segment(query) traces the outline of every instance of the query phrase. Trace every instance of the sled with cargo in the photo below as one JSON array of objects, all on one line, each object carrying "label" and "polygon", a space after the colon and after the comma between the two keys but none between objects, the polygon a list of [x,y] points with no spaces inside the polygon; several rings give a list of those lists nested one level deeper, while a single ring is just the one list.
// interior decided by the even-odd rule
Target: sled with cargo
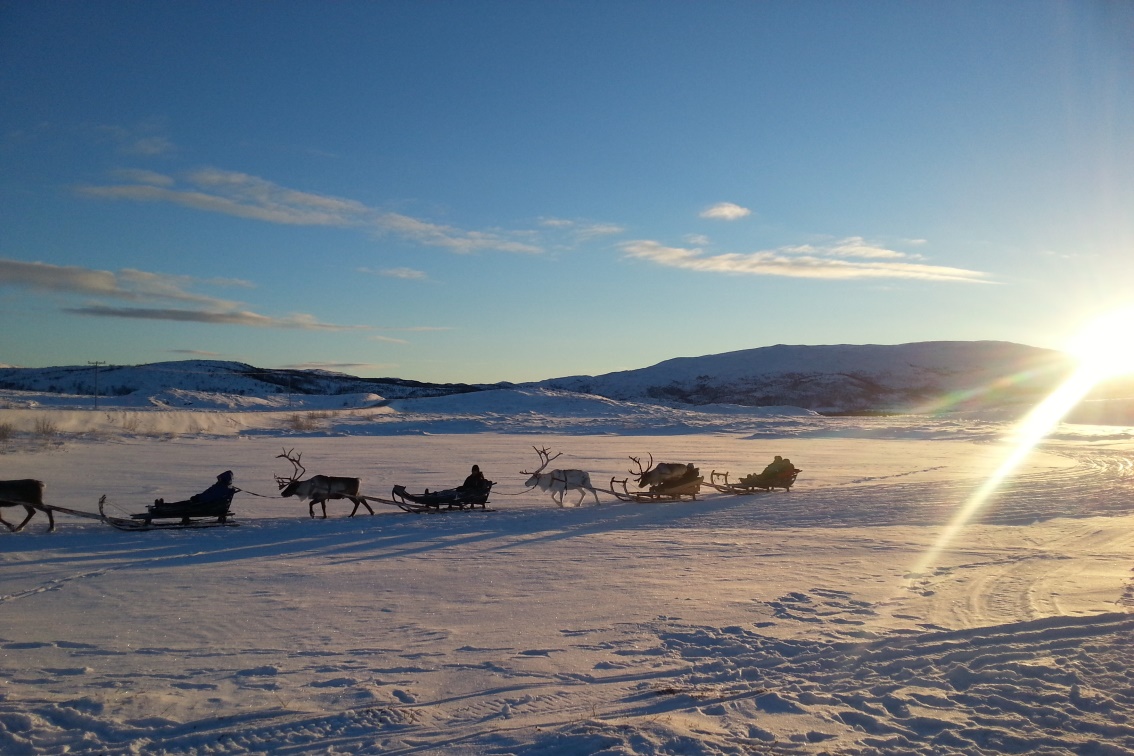
[{"label": "sled with cargo", "polygon": [[629,470],[629,474],[637,476],[638,487],[647,489],[634,491],[628,489],[628,478],[618,479],[611,477],[609,493],[621,501],[634,502],[656,502],[690,500],[695,501],[705,479],[699,473],[699,469],[692,464],[659,463],[655,465],[651,452],[649,461],[646,465],[642,465],[640,458],[631,456],[631,460],[636,463],[638,471]]},{"label": "sled with cargo", "polygon": [[780,488],[788,492],[794,484],[798,475],[802,470],[794,467],[780,472],[768,473],[750,474],[733,482],[729,482],[729,473],[712,471],[708,485],[720,492],[738,495],[752,494],[761,491],[765,492]]},{"label": "sled with cargo", "polygon": [[238,525],[230,519],[235,515],[231,510],[231,503],[235,490],[232,495],[215,501],[201,502],[190,500],[170,502],[158,498],[153,504],[145,506],[147,511],[122,517],[108,514],[106,510],[108,500],[104,494],[99,500],[99,514],[102,521],[120,530],[135,531],[161,529],[168,529],[234,526]]},{"label": "sled with cargo", "polygon": [[480,511],[496,511],[486,507],[494,481],[486,481],[485,486],[475,489],[468,489],[460,487],[435,491],[425,489],[424,493],[409,493],[404,485],[395,485],[392,490],[392,500],[367,497],[384,503],[395,505],[407,512],[420,513],[479,510]]}]

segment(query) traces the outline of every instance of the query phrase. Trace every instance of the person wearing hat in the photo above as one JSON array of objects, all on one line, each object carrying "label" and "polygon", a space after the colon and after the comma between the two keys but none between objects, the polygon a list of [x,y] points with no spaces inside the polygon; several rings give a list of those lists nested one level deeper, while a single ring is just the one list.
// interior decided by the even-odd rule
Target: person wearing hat
[{"label": "person wearing hat", "polygon": [[467,477],[458,490],[467,491],[474,491],[478,492],[483,490],[487,487],[487,482],[478,465],[474,464],[471,469],[470,475]]},{"label": "person wearing hat", "polygon": [[230,470],[224,472],[217,476],[217,482],[204,491],[189,498],[191,502],[202,504],[208,504],[223,501],[230,501],[234,495],[239,490],[232,485],[234,478],[234,473]]}]

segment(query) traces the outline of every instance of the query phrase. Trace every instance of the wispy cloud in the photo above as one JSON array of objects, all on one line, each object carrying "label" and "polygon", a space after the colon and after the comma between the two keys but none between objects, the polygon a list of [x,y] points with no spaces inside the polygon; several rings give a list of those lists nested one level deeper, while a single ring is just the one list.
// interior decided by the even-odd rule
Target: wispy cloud
[{"label": "wispy cloud", "polygon": [[282,318],[266,316],[247,311],[214,311],[168,308],[114,307],[98,304],[79,307],[63,308],[64,312],[86,316],[201,323],[211,324],[321,331],[342,331],[359,329],[363,326],[349,326],[321,323],[311,315],[297,314]]},{"label": "wispy cloud", "polygon": [[[198,307],[114,307],[101,303],[62,309],[72,314],[100,317],[110,317],[310,330],[347,330],[361,327],[321,323],[311,315],[297,314],[282,318],[262,315],[240,308],[240,303],[187,291],[187,287],[201,282],[189,276],[178,276],[131,269],[125,269],[115,272],[78,267],[0,259],[0,285],[59,294],[122,300],[128,302],[181,303]],[[209,280],[213,285],[252,286],[248,282],[232,279]]]},{"label": "wispy cloud", "polygon": [[233,302],[191,292],[185,289],[196,282],[193,278],[126,269],[115,272],[72,266],[61,266],[38,262],[26,262],[0,258],[0,286],[4,285],[53,292],[100,296],[136,301],[162,299],[197,303],[219,308],[234,307]]},{"label": "wispy cloud", "polygon": [[122,168],[114,171],[114,176],[120,180],[128,182],[158,186],[172,186],[176,181],[172,178],[163,174],[149,170],[129,168]]},{"label": "wispy cloud", "polygon": [[664,266],[703,272],[843,280],[850,279],[910,279],[975,283],[992,283],[990,274],[952,267],[930,265],[914,261],[922,258],[867,243],[859,237],[851,237],[827,246],[805,245],[747,253],[707,254],[700,248],[667,247],[655,241],[641,240],[624,243],[621,247],[627,257],[645,260]]},{"label": "wispy cloud", "polygon": [[720,202],[706,209],[699,214],[700,218],[707,219],[733,221],[747,216],[751,214],[751,210],[730,202]]},{"label": "wispy cloud", "polygon": [[465,230],[371,207],[354,200],[296,190],[244,173],[208,168],[193,172],[187,178],[186,185],[178,186],[135,180],[122,184],[78,187],[78,191],[85,196],[104,199],[172,203],[198,210],[285,225],[322,226],[358,229],[381,234],[392,234],[423,245],[443,248],[456,253],[470,253],[485,250],[532,254],[543,252],[542,247],[532,243],[524,232]]},{"label": "wispy cloud", "polygon": [[423,271],[405,267],[378,269],[373,269],[365,267],[361,267],[356,270],[361,273],[405,280],[428,280],[428,275]]},{"label": "wispy cloud", "polygon": [[170,353],[194,356],[207,357],[213,357],[220,356],[220,353],[205,350],[187,349],[171,349],[166,351]]},{"label": "wispy cloud", "polygon": [[[377,328],[376,330],[382,331],[386,333],[418,333],[437,332],[453,330],[453,327],[443,326],[409,326],[411,327],[389,328]],[[411,342],[401,338],[379,334],[375,334],[368,337],[372,341],[395,344],[407,344]]]},{"label": "wispy cloud", "polygon": [[546,217],[539,220],[539,225],[543,227],[566,235],[577,243],[584,243],[601,237],[617,235],[626,232],[624,227],[615,223],[574,220],[550,217]]},{"label": "wispy cloud", "polygon": [[96,127],[96,133],[109,138],[116,144],[118,152],[124,155],[150,157],[172,153],[177,149],[174,143],[160,132],[164,130],[161,121],[148,121],[131,128],[109,125]]},{"label": "wispy cloud", "polygon": [[584,240],[587,240],[604,236],[608,236],[620,234],[625,232],[624,227],[610,223],[593,223],[578,226],[576,230],[577,236]]},{"label": "wispy cloud", "polygon": [[281,366],[286,369],[315,370],[322,370],[334,372],[345,371],[352,371],[356,372],[363,371],[391,370],[399,366],[393,363],[386,364],[380,363],[336,362],[305,362]]}]

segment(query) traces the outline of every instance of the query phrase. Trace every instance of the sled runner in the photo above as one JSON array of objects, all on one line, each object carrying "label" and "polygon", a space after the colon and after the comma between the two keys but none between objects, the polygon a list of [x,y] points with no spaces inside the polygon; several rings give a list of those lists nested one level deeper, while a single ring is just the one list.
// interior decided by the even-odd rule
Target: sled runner
[{"label": "sled runner", "polygon": [[237,526],[229,519],[234,516],[230,508],[232,496],[217,501],[207,502],[195,502],[191,500],[176,502],[169,502],[159,499],[146,507],[146,512],[125,517],[117,517],[106,514],[107,497],[103,495],[99,501],[99,512],[103,521],[116,528],[124,530],[140,530],[229,526]]},{"label": "sled runner", "polygon": [[392,501],[377,499],[381,501],[393,504],[408,512],[432,512],[479,509],[483,511],[494,511],[486,507],[493,482],[486,480],[486,486],[481,489],[475,490],[456,488],[431,492],[427,490],[421,494],[408,493],[405,486],[395,485],[392,490]]},{"label": "sled runner", "polygon": [[798,475],[803,470],[795,468],[777,473],[769,474],[761,473],[748,475],[733,483],[728,483],[729,472],[718,473],[712,470],[709,485],[719,491],[738,495],[751,494],[760,491],[769,491],[779,488],[789,491],[794,484]]}]

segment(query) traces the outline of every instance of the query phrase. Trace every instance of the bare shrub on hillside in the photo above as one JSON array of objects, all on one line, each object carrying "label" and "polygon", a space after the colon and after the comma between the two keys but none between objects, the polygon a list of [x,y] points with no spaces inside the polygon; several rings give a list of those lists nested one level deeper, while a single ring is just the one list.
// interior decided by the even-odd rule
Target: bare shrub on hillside
[{"label": "bare shrub on hillside", "polygon": [[285,421],[285,426],[290,430],[302,432],[312,431],[320,429],[321,425],[320,421],[330,416],[326,413],[308,412],[310,413],[294,413],[287,417]]},{"label": "bare shrub on hillside", "polygon": [[44,440],[49,440],[55,437],[59,432],[58,426],[49,418],[45,416],[40,416],[35,419],[33,430],[35,436]]},{"label": "bare shrub on hillside", "polygon": [[11,423],[0,423],[0,442],[5,442],[11,439],[15,431]]}]

